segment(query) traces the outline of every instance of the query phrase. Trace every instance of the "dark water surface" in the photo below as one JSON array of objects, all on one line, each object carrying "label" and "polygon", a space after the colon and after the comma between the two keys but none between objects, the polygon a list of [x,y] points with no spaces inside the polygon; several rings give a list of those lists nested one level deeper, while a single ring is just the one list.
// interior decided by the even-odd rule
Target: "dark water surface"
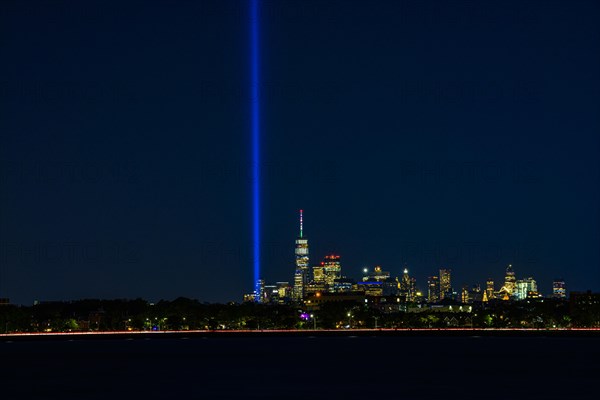
[{"label": "dark water surface", "polygon": [[136,339],[10,342],[0,341],[0,399],[223,399],[236,398],[257,399],[374,398],[397,399],[554,399],[595,398],[600,392],[600,338],[446,337],[297,337],[275,338],[211,338],[181,339]]}]

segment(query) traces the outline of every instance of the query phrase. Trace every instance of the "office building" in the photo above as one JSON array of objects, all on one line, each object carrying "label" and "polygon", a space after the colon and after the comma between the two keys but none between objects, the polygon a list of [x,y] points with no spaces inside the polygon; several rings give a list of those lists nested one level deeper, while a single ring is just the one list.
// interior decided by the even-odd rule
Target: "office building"
[{"label": "office building", "polygon": [[452,297],[453,292],[451,282],[451,269],[439,269],[440,291],[440,298],[441,300],[448,297]]},{"label": "office building", "polygon": [[322,263],[324,279],[325,283],[328,287],[330,291],[333,291],[334,281],[341,278],[341,264],[339,255],[331,254],[332,255],[327,255]]},{"label": "office building", "polygon": [[495,287],[494,282],[492,278],[488,278],[486,284],[485,296],[487,301],[491,300],[495,298]]},{"label": "office building", "polygon": [[528,278],[516,281],[516,287],[513,296],[516,300],[524,300],[529,297],[537,297],[537,283],[532,277],[528,277]]},{"label": "office building", "polygon": [[552,297],[554,298],[561,299],[565,299],[567,295],[566,292],[566,287],[564,279],[560,278],[556,278],[558,279],[554,279],[552,286]]},{"label": "office building", "polygon": [[371,273],[366,267],[363,271],[363,275],[362,279],[364,282],[371,281],[375,281],[382,282],[387,280],[390,279],[391,274],[387,271],[383,271],[381,267],[376,265]]},{"label": "office building", "polygon": [[498,293],[498,297],[503,300],[511,300],[515,295],[517,287],[516,282],[515,274],[510,263],[506,269],[505,278],[504,284]]},{"label": "office building", "polygon": [[432,277],[428,277],[428,302],[431,303],[436,303],[440,301],[440,284],[439,277],[437,276],[430,276]]},{"label": "office building", "polygon": [[409,272],[407,268],[405,268],[401,279],[399,282],[399,296],[405,299],[406,302],[414,302],[417,296],[416,285],[416,278],[410,277]]},{"label": "office building", "polygon": [[303,234],[303,210],[300,210],[300,230],[298,238],[296,239],[295,254],[295,261],[296,267],[294,277],[293,300],[299,302],[304,298],[306,287],[308,283],[309,261],[309,252],[308,241]]},{"label": "office building", "polygon": [[468,285],[463,285],[461,292],[461,302],[465,304],[470,303],[469,292]]}]

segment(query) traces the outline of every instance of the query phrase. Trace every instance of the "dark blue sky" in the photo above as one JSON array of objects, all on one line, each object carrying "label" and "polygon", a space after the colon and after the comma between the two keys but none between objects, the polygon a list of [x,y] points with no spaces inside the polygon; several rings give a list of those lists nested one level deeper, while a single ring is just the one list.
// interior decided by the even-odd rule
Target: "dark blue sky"
[{"label": "dark blue sky", "polygon": [[[262,27],[263,275],[267,281],[293,280],[293,242],[297,233],[297,209],[305,209],[305,232],[311,247],[311,261],[317,263],[328,251],[341,253],[343,273],[357,277],[363,267],[377,265],[398,275],[405,263],[425,290],[425,278],[443,265],[454,270],[454,287],[502,277],[506,264],[512,263],[518,278],[533,275],[546,295],[555,276],[564,276],[570,290],[600,289],[600,161],[600,3],[593,1],[281,1],[262,1]],[[185,296],[207,301],[240,301],[242,293],[252,290],[249,116],[248,14],[246,1],[202,1],[58,2],[3,1],[0,7],[0,130],[2,134],[0,204],[0,295],[16,302],[93,297],[142,297],[152,300]]]}]

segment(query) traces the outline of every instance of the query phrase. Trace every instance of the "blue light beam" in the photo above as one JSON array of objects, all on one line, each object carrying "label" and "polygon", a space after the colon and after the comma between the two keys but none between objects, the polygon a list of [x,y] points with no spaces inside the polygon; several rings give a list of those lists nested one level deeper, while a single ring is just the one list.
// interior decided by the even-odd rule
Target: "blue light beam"
[{"label": "blue light beam", "polygon": [[259,114],[260,110],[259,97],[260,78],[259,73],[259,0],[250,0],[250,42],[251,54],[250,58],[251,82],[251,117],[252,151],[252,189],[253,241],[253,263],[255,294],[257,301],[260,293],[259,281],[260,277],[260,261],[261,257],[260,234],[260,163],[260,123]]}]

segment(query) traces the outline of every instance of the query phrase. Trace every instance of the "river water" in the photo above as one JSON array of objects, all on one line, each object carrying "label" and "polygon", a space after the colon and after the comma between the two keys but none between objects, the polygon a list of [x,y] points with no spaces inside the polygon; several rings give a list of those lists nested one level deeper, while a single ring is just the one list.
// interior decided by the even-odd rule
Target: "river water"
[{"label": "river water", "polygon": [[28,341],[0,342],[0,400],[21,399],[226,399],[233,398],[256,399],[378,399],[554,399],[595,398],[600,385],[600,338],[463,337],[374,337],[195,338]]}]

